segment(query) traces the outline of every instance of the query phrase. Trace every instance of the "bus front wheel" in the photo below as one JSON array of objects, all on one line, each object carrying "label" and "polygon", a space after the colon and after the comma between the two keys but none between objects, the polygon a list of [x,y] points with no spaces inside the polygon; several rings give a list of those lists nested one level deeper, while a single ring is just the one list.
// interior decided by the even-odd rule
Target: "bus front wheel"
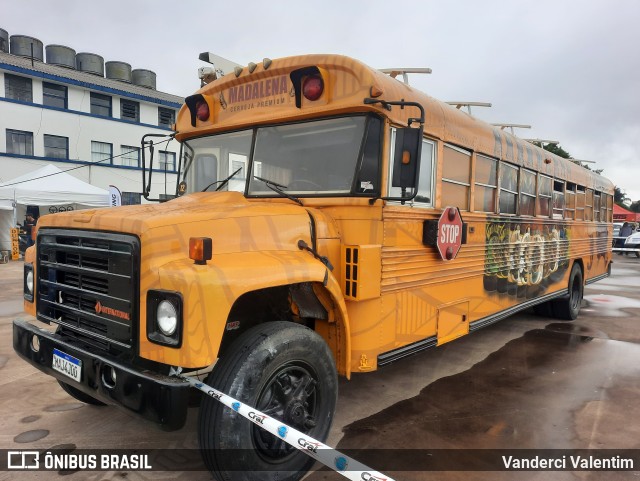
[{"label": "bus front wheel", "polygon": [[337,398],[337,373],[332,353],[323,339],[311,329],[294,323],[277,321],[252,327],[238,337],[226,351],[207,378],[207,384],[260,411],[268,416],[282,421],[281,438],[274,436],[209,396],[203,397],[198,420],[198,433],[200,449],[207,468],[219,479],[254,481],[265,479],[277,479],[281,481],[294,481],[300,479],[314,462],[312,458],[283,441],[290,426],[322,442],[326,439],[331,425]]},{"label": "bus front wheel", "polygon": [[568,296],[552,301],[554,316],[559,319],[570,320],[575,320],[578,316],[580,309],[583,296],[584,285],[583,280],[583,276],[581,267],[578,263],[574,263],[569,278],[568,286],[569,292]]}]

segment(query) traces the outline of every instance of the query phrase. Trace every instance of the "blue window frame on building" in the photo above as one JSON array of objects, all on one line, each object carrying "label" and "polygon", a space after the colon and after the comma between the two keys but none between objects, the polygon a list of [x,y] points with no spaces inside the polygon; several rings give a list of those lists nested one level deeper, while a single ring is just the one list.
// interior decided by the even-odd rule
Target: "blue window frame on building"
[{"label": "blue window frame on building", "polygon": [[93,114],[106,117],[112,117],[112,98],[109,96],[91,92],[90,97],[90,112]]},{"label": "blue window frame on building", "polygon": [[68,91],[66,86],[45,82],[43,82],[43,105],[47,106],[60,108],[63,109],[67,109],[68,103]]},{"label": "blue window frame on building", "polygon": [[8,129],[6,131],[6,152],[10,154],[24,155],[33,156],[33,133],[31,132]]},{"label": "blue window frame on building", "polygon": [[33,102],[32,85],[32,79],[6,73],[4,74],[5,86],[5,98],[16,100],[27,102]]},{"label": "blue window frame on building", "polygon": [[44,153],[45,157],[50,157],[54,158],[67,159],[69,158],[69,139],[66,137],[44,134]]}]

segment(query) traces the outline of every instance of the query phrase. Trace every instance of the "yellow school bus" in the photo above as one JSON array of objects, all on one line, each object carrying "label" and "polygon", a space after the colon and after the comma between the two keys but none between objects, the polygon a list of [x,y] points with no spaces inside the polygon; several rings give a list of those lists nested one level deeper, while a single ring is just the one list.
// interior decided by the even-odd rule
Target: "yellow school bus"
[{"label": "yellow school bus", "polygon": [[[25,267],[25,309],[40,321],[58,326],[54,334],[25,321],[14,321],[14,347],[21,356],[58,381],[65,391],[83,402],[116,404],[173,430],[182,427],[187,412],[188,384],[169,375],[170,367],[180,367],[224,392],[320,440],[326,439],[336,404],[338,377],[368,372],[426,348],[439,346],[531,306],[544,315],[573,320],[578,314],[584,285],[610,275],[613,184],[603,177],[464,113],[354,59],[335,55],[310,55],[263,61],[212,80],[187,99],[176,120],[174,138],[182,144],[176,198],[167,202],[45,216],[38,225],[36,246],[27,252]],[[224,479],[253,479],[259,471],[279,469],[281,479],[298,479],[313,461],[208,398],[201,401],[198,436],[207,467]],[[150,156],[143,189],[149,199],[154,157]],[[225,456],[225,449],[239,449],[242,455]]]}]

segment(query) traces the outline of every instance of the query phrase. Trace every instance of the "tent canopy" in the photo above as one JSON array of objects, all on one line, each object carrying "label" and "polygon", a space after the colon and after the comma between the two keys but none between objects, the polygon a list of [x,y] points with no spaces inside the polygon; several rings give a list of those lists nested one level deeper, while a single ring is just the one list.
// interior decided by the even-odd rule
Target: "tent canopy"
[{"label": "tent canopy", "polygon": [[110,205],[110,199],[109,192],[82,181],[62,171],[53,165],[49,164],[33,172],[20,176],[0,185],[0,210],[15,201],[15,204],[44,206],[59,205],[74,203],[90,207],[105,207]]}]

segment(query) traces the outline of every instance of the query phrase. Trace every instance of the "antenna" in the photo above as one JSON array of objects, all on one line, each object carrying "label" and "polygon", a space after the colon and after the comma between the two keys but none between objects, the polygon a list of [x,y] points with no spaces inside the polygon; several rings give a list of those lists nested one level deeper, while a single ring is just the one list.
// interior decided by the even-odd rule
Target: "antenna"
[{"label": "antenna", "polygon": [[513,128],[523,128],[530,129],[531,125],[520,124],[504,123],[494,123],[491,125],[498,127],[502,130],[506,128],[510,128],[511,135],[515,135],[514,132]]},{"label": "antenna", "polygon": [[460,109],[464,106],[467,107],[467,111],[470,116],[471,114],[471,108],[472,106],[483,107],[492,107],[492,103],[482,102],[472,102],[452,101],[447,101],[446,103],[448,104],[456,107],[456,109]]},{"label": "antenna", "polygon": [[429,74],[433,73],[431,68],[389,68],[387,69],[380,69],[380,71],[391,76],[392,78],[396,78],[398,75],[402,74],[403,78],[403,82],[407,85],[409,85],[408,76],[407,74],[412,73]]}]

